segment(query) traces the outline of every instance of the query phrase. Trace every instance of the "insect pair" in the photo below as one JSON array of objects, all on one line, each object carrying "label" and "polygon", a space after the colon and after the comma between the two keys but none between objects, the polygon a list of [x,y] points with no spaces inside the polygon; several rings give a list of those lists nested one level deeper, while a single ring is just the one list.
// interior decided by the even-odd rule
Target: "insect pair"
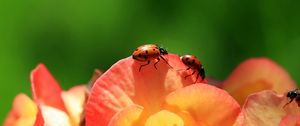
[{"label": "insect pair", "polygon": [[[160,59],[164,60],[172,69],[172,67],[164,57],[164,55],[166,55],[168,54],[167,50],[154,44],[147,44],[139,47],[133,52],[132,57],[134,59],[138,61],[144,62],[148,62],[147,63],[140,66],[139,71],[141,71],[142,67],[143,67],[150,64],[150,62],[156,59],[156,61],[154,64],[155,69],[157,69],[156,65],[160,60]],[[196,83],[200,75],[202,80],[206,79],[205,78],[205,71],[200,60],[194,56],[192,55],[185,55],[181,57],[181,61],[188,67],[186,70],[191,70],[193,71],[192,74],[185,76],[185,78],[186,78],[193,75],[197,72]]]}]

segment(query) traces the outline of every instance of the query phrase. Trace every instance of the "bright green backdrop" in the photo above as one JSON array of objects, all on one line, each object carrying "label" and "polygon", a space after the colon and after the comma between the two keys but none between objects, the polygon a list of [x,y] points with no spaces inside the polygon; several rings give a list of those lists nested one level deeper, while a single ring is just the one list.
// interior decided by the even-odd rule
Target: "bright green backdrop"
[{"label": "bright green backdrop", "polygon": [[197,56],[202,60],[206,68],[208,76],[212,76],[218,79],[224,79],[236,65],[247,58],[265,56],[274,60],[287,69],[295,81],[300,82],[300,0],[200,0],[196,1],[186,0],[84,0],[22,0],[18,1],[8,0],[0,0],[0,81],[1,85],[0,98],[0,116],[1,122],[10,108],[14,96],[21,91],[30,94],[29,72],[39,63],[44,62],[65,89],[80,83],[84,83],[88,81],[94,68],[107,69],[119,59],[129,56],[136,47],[145,43],[157,43],[167,48],[169,52],[181,54],[189,53]]}]

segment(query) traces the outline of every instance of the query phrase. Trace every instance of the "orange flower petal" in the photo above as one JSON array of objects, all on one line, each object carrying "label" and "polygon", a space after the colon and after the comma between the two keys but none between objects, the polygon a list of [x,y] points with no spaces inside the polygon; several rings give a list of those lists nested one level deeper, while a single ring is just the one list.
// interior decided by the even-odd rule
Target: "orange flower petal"
[{"label": "orange flower petal", "polygon": [[166,110],[162,110],[162,111],[156,113],[150,116],[147,120],[145,124],[145,126],[184,126],[184,121],[177,115],[171,112]]},{"label": "orange flower petal", "polygon": [[65,109],[64,103],[61,97],[61,88],[60,88],[58,83],[57,82],[50,73],[47,69],[43,64],[39,64],[31,73],[31,82],[32,92],[35,102],[39,104],[43,104],[57,108],[66,112],[66,107]]},{"label": "orange flower petal", "polygon": [[[284,108],[283,109],[284,104],[288,102],[288,100],[285,96],[281,95],[276,95],[274,91],[269,90],[265,90],[251,95],[248,97],[243,108],[239,119],[235,126],[253,125],[254,126],[274,126],[279,125],[283,118],[287,115],[292,115],[292,116],[296,115],[300,115],[300,113],[296,110],[298,110],[297,104],[293,102]],[[287,122],[282,122],[282,124],[286,123]],[[293,120],[288,120],[291,121]]]},{"label": "orange flower petal", "polygon": [[140,106],[136,105],[132,105],[130,106],[129,106],[120,111],[114,115],[110,121],[110,122],[108,126],[133,126],[138,120],[143,110],[144,109]]},{"label": "orange flower petal", "polygon": [[208,125],[215,126],[219,125],[226,126],[232,126],[236,119],[240,111],[240,107],[238,103],[225,91],[210,85],[202,84],[194,84],[177,90],[173,92],[166,97],[166,108],[171,110],[180,112],[183,111],[189,112],[194,119],[198,125]]},{"label": "orange flower petal", "polygon": [[136,61],[130,57],[123,59],[119,61],[115,64],[98,79],[95,83],[92,89],[91,94],[88,100],[86,107],[86,119],[87,125],[91,126],[102,125],[107,125],[109,121],[115,113],[130,105],[134,103],[140,105],[144,107],[144,112],[150,114],[150,111],[155,112],[159,111],[162,104],[164,100],[164,96],[173,91],[186,85],[194,83],[193,79],[187,79],[185,80],[183,75],[179,74],[178,69],[187,68],[180,60],[179,56],[173,54],[169,54],[165,56],[169,63],[174,69],[171,69],[162,59],[157,65],[157,71],[154,67],[154,61],[149,64],[145,66],[139,71],[140,66],[147,62],[142,62]]},{"label": "orange flower petal", "polygon": [[252,93],[268,89],[273,90],[279,93],[284,93],[290,90],[295,88],[296,86],[294,82],[290,77],[288,73],[280,66],[269,59],[265,58],[254,58],[245,61],[238,66],[232,73],[224,82],[223,85],[223,89],[227,90],[241,105],[243,104],[247,96]]},{"label": "orange flower petal", "polygon": [[65,105],[68,111],[68,112],[72,118],[75,124],[79,124],[81,120],[81,115],[83,111],[84,105],[85,107],[86,95],[86,90],[87,90],[85,85],[79,85],[81,86],[76,86],[72,88],[67,91],[63,91],[62,93],[62,97]]},{"label": "orange flower petal", "polygon": [[9,113],[4,123],[4,126],[31,126],[34,124],[36,116],[35,118],[35,116],[37,112],[37,107],[33,101],[26,95],[21,93],[16,96],[13,102],[12,110]]}]

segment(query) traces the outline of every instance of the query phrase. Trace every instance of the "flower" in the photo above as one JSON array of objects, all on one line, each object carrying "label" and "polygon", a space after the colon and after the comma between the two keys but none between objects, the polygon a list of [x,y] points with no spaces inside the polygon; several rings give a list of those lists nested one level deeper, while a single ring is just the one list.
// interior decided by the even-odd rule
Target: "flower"
[{"label": "flower", "polygon": [[56,126],[60,124],[66,126],[78,126],[79,124],[85,101],[86,97],[86,88],[82,85],[71,88],[69,91],[62,91],[57,82],[48,71],[46,67],[42,64],[40,64],[31,72],[31,84],[34,101],[24,94],[17,95],[14,101],[12,110],[7,117],[4,123],[4,126],[33,126],[31,125],[39,126],[43,125],[52,126]]},{"label": "flower", "polygon": [[[42,126],[55,126],[59,125],[66,126],[167,126],[264,126],[300,126],[300,114],[298,106],[296,102],[292,102],[285,107],[283,106],[290,101],[286,96],[287,92],[296,88],[296,85],[285,70],[269,59],[265,58],[255,58],[247,60],[239,65],[225,81],[220,85],[214,86],[210,85],[206,79],[203,80],[199,79],[195,85],[196,74],[190,77],[193,71],[189,70],[183,70],[187,68],[180,60],[179,56],[173,54],[164,55],[171,67],[163,61],[157,62],[157,69],[154,68],[154,62],[147,65],[143,62],[136,61],[130,57],[121,60],[116,63],[108,70],[103,74],[99,71],[95,71],[94,75],[88,87],[92,87],[91,91],[87,90],[87,86],[82,85],[73,87],[67,91],[62,91],[57,82],[48,71],[43,64],[38,65],[31,73],[31,83],[33,100],[21,93],[17,95],[13,103],[12,109],[3,126],[25,126],[29,125]],[[139,69],[141,65],[145,65],[140,72]]]},{"label": "flower", "polygon": [[243,105],[242,110],[234,126],[273,126],[277,125],[284,126],[289,126],[300,125],[300,114],[297,110],[299,109],[294,101],[286,107],[283,108],[285,104],[289,102],[286,96],[287,92],[296,88],[296,84],[295,83],[284,69],[275,63],[271,60],[266,58],[253,58],[247,60],[240,64],[224,82],[221,87],[226,90],[242,105]]},{"label": "flower", "polygon": [[187,67],[182,63],[177,55],[169,54],[166,57],[169,63],[174,69],[171,69],[166,63],[161,61],[157,65],[157,70],[153,67],[153,63],[143,67],[141,71],[139,71],[139,66],[146,63],[136,61],[129,57],[121,60],[115,64],[99,78],[98,78],[93,87],[89,98],[86,105],[86,126],[139,126],[143,125],[148,126],[181,126],[186,125],[190,126],[215,125],[231,126],[235,121],[240,111],[240,106],[228,93],[221,89],[205,84],[206,80],[198,80],[199,83],[193,84],[196,76],[191,76],[190,78],[184,79],[185,76],[191,74],[191,71],[177,71],[176,69],[183,69]]},{"label": "flower", "polygon": [[244,101],[246,100],[247,96],[253,93],[265,90],[273,90],[280,94],[285,93],[297,87],[295,83],[290,77],[288,73],[281,67],[277,64],[271,60],[266,58],[253,58],[245,61],[240,64],[223,83],[222,88],[229,92],[240,104],[241,105],[243,105]]}]

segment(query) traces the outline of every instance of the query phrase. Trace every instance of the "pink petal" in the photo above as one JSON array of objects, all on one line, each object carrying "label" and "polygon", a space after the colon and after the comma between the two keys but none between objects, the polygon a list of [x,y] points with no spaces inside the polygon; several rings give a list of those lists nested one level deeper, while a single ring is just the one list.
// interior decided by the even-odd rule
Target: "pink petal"
[{"label": "pink petal", "polygon": [[[264,91],[263,91],[256,93],[253,94],[248,97],[242,110],[240,117],[237,121],[235,126],[253,125],[254,126],[276,126],[280,124],[283,120],[282,124],[286,123],[283,118],[288,115],[293,116],[295,115],[298,116],[300,115],[300,111],[296,111],[299,109],[296,104],[297,103],[293,102],[284,108],[283,107],[288,101],[288,100],[285,96],[281,95],[276,95],[274,91],[268,90]],[[289,122],[293,120],[294,119],[289,118]]]},{"label": "pink petal", "polygon": [[204,84],[195,84],[177,90],[173,92],[166,97],[166,103],[165,107],[177,113],[188,112],[193,119],[197,122],[198,126],[202,125],[219,126],[232,126],[236,119],[240,111],[240,107],[238,103],[225,91],[216,87]]},{"label": "pink petal", "polygon": [[63,101],[61,97],[61,91],[62,93],[60,86],[47,69],[43,64],[39,64],[31,73],[31,82],[32,92],[34,99],[36,103],[51,106],[66,112],[66,109],[64,105]]},{"label": "pink petal", "polygon": [[109,90],[108,89],[103,87],[99,87],[95,85],[91,94],[89,98],[85,108],[86,118],[86,126],[107,126],[109,121],[115,113],[130,105],[133,105],[133,103],[129,97],[127,96],[125,92],[118,87],[114,85],[110,85]]},{"label": "pink petal", "polygon": [[232,73],[224,82],[223,84],[223,88],[229,92],[241,105],[243,104],[247,96],[252,93],[268,89],[273,90],[279,93],[284,93],[292,89],[296,88],[296,86],[295,82],[291,79],[289,75],[282,67],[275,63],[271,60],[266,58],[254,58],[245,61],[238,66]]},{"label": "pink petal", "polygon": [[115,113],[130,105],[134,103],[140,105],[144,107],[145,113],[152,111],[158,111],[160,108],[165,96],[176,89],[181,88],[186,85],[194,83],[195,82],[191,79],[184,80],[184,75],[179,74],[181,73],[176,70],[187,68],[180,60],[179,56],[172,54],[165,56],[169,63],[174,69],[171,69],[162,59],[157,65],[157,71],[154,67],[154,62],[144,67],[139,72],[139,67],[147,62],[142,62],[136,61],[130,57],[123,59],[119,61],[115,64],[98,79],[95,83],[92,89],[91,95],[88,100],[86,107],[86,116],[87,126],[107,125],[109,121]]}]

